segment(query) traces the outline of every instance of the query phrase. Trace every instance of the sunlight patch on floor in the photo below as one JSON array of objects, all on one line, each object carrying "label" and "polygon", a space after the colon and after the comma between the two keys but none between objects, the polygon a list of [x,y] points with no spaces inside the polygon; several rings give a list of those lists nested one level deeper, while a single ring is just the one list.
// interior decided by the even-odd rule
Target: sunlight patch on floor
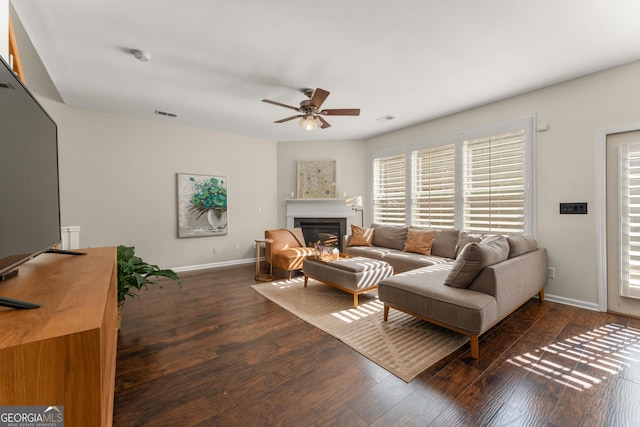
[{"label": "sunlight patch on floor", "polygon": [[363,304],[359,304],[358,308],[354,308],[332,313],[333,316],[341,320],[346,323],[351,323],[358,320],[365,318],[372,315],[378,315],[382,312],[383,308],[383,303],[376,299],[376,300]]},{"label": "sunlight patch on floor", "polygon": [[[507,360],[511,364],[522,368],[527,371],[579,391],[586,390],[601,383],[610,377],[618,374],[632,363],[638,363],[640,359],[640,330],[616,324],[609,324],[585,333],[572,337],[561,342],[557,342]],[[559,360],[566,359],[567,363],[574,368],[570,368],[557,361],[548,360],[543,357],[545,353],[557,356]]]}]

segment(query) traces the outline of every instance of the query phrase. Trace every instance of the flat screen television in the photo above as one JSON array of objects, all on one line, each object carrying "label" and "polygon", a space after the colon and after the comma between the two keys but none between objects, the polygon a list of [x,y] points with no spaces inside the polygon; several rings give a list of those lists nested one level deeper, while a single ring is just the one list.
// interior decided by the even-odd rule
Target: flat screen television
[{"label": "flat screen television", "polygon": [[[0,58],[0,274],[0,279],[7,279],[16,272],[19,265],[48,250],[61,243],[59,188],[57,130],[57,125],[35,98],[16,76],[1,56]],[[0,297],[2,294],[2,284],[0,280]]]}]

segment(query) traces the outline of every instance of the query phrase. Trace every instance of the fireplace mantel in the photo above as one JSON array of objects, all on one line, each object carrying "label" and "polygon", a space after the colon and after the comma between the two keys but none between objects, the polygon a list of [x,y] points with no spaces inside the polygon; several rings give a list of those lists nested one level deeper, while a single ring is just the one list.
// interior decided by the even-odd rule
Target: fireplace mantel
[{"label": "fireplace mantel", "polygon": [[290,199],[286,201],[286,206],[287,228],[294,228],[294,218],[346,218],[350,229],[351,220],[354,216],[354,212],[352,208],[345,205],[345,199]]}]

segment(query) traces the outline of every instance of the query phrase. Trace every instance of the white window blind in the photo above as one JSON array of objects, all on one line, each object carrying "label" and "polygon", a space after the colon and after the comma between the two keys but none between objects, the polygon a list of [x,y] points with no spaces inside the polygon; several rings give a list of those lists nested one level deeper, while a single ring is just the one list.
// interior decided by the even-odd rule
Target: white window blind
[{"label": "white window blind", "polygon": [[373,221],[379,223],[401,225],[406,224],[406,157],[404,153],[375,158],[373,162]]},{"label": "white window blind", "polygon": [[621,285],[620,295],[628,297],[640,298],[640,143],[621,145],[619,149],[620,191],[620,203],[619,210],[621,217],[620,237]]},{"label": "white window blind", "polygon": [[519,130],[510,132],[464,141],[463,172],[463,230],[472,232],[525,233],[525,195],[526,191],[525,160],[525,130]]},{"label": "white window blind", "polygon": [[455,144],[447,144],[418,150],[412,152],[412,178],[411,205],[412,209],[411,224],[439,228],[455,228]]}]

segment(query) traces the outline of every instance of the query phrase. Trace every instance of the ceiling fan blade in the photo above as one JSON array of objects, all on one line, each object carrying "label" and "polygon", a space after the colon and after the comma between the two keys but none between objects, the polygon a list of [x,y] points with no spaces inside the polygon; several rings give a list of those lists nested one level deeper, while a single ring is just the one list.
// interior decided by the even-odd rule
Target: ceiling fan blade
[{"label": "ceiling fan blade", "polygon": [[283,123],[288,121],[293,120],[297,118],[304,117],[301,115],[297,115],[293,116],[286,118],[275,121],[273,122],[276,123]]},{"label": "ceiling fan blade", "polygon": [[268,103],[286,108],[292,109],[296,111],[301,112],[300,108],[288,105],[278,102],[266,99],[263,99],[262,102]]},{"label": "ceiling fan blade", "polygon": [[316,88],[310,100],[310,104],[318,109],[319,109],[330,93],[330,92],[324,90],[319,88]]},{"label": "ceiling fan blade", "polygon": [[328,115],[333,115],[354,116],[359,116],[360,114],[360,109],[325,109],[320,112],[321,114]]},{"label": "ceiling fan blade", "polygon": [[322,122],[322,126],[319,127],[322,129],[323,129],[327,128],[331,126],[323,117],[319,116],[316,117]]}]

